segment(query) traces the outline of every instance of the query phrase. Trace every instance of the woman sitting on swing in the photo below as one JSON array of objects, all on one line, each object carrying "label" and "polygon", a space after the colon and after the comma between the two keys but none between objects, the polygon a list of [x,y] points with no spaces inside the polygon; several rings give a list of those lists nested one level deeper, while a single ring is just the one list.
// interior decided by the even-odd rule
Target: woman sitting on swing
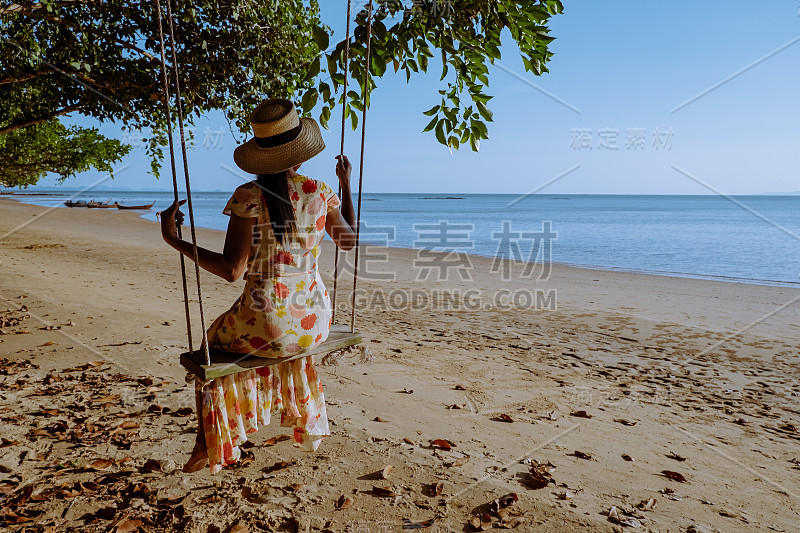
[{"label": "woman sitting on swing", "polygon": [[[208,327],[208,346],[228,352],[274,358],[291,356],[316,347],[328,337],[332,319],[330,298],[318,271],[319,247],[326,231],[337,246],[348,251],[354,247],[356,221],[350,190],[351,166],[347,158],[337,156],[336,173],[341,187],[343,202],[326,183],[296,173],[302,163],[323,151],[325,146],[315,119],[299,117],[292,102],[276,98],[259,104],[250,118],[255,137],[234,150],[234,160],[243,171],[257,175],[257,179],[238,187],[222,212],[230,217],[222,254],[198,247],[200,267],[232,283],[244,275],[247,283],[240,298]],[[311,355],[268,367],[254,369],[196,384],[198,430],[194,448],[183,472],[196,472],[209,460],[212,474],[240,459],[239,447],[262,424],[269,424],[271,409],[280,409],[281,426],[294,428],[294,444],[312,452],[329,432],[322,387]],[[186,201],[176,202],[162,213],[161,230],[166,243],[193,260],[192,244],[177,237],[177,225],[183,222],[183,214],[178,209]]]}]

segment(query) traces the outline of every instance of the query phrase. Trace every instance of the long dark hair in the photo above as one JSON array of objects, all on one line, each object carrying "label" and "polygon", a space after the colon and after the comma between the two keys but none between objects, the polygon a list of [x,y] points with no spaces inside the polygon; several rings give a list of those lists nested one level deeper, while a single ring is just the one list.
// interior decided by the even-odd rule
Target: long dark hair
[{"label": "long dark hair", "polygon": [[272,174],[259,174],[256,181],[261,188],[272,226],[273,232],[279,244],[285,244],[287,237],[292,239],[296,234],[296,220],[292,202],[289,195],[289,178],[287,170]]}]

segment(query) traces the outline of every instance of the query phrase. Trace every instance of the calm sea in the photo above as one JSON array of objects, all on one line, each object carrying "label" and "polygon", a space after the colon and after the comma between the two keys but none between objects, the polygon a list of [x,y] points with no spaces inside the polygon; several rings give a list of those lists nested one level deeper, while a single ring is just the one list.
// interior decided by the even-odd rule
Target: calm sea
[{"label": "calm sea", "polygon": [[[497,255],[535,261],[531,254],[536,251],[540,262],[550,243],[549,256],[553,262],[597,268],[774,284],[800,285],[800,196],[739,196],[731,198],[716,196],[576,195],[535,194],[521,199],[517,195],[429,194],[364,194],[361,219],[366,223],[363,240],[399,247],[449,249],[493,257]],[[225,230],[228,218],[221,213],[230,193],[200,192],[192,195],[198,226]],[[144,218],[155,219],[155,212],[168,206],[172,200],[171,192],[145,192],[93,191],[91,196],[83,195],[79,199],[113,200],[130,205],[156,202],[152,211],[143,213]],[[48,191],[44,196],[12,196],[18,200],[43,206],[60,205],[73,193]]]}]

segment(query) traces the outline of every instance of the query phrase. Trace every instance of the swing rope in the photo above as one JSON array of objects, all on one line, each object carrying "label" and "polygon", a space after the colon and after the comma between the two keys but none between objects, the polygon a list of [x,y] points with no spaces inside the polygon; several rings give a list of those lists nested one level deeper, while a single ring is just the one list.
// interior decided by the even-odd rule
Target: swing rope
[{"label": "swing rope", "polygon": [[[351,305],[350,328],[352,334],[355,330],[356,288],[357,288],[359,248],[364,164],[366,111],[369,100],[370,84],[369,77],[371,54],[373,0],[369,0],[367,18],[367,45],[365,57],[364,82],[364,104],[362,112],[359,181],[357,211],[357,216],[354,271],[353,276],[353,287]],[[348,0],[347,21],[344,64],[345,64],[343,87],[341,129],[340,157],[344,155],[346,107],[349,72],[351,0]],[[336,246],[334,264],[334,284],[332,296],[332,316],[335,320],[336,310],[336,300],[338,281],[339,250]],[[342,191],[340,184],[339,195]]]},{"label": "swing rope", "polygon": [[[192,201],[185,136],[183,121],[183,112],[177,60],[176,45],[171,7],[171,0],[166,0],[166,8],[168,27],[168,31],[171,47],[175,87],[176,109],[179,128],[185,180],[192,244],[200,318],[200,323],[202,334],[202,343],[207,365],[211,364],[209,348],[206,336],[205,316],[201,288],[199,258],[195,224]],[[160,0],[156,0],[160,28],[161,26],[161,11]],[[161,48],[165,46],[162,32],[161,37]],[[187,329],[191,330],[191,324],[187,319]],[[193,347],[190,343],[189,349],[193,352]],[[185,282],[185,269],[182,273]],[[177,183],[173,186],[177,189]],[[188,307],[188,298],[186,300]]]},{"label": "swing rope", "polygon": [[[346,107],[347,95],[347,90],[349,75],[350,32],[351,16],[351,4],[352,0],[348,0],[347,8],[346,31],[344,58],[344,75],[342,105],[341,134],[340,151],[340,162],[344,155]],[[334,272],[333,276],[334,282],[332,296],[332,323],[335,323],[336,309],[336,300],[338,280],[339,260],[339,248],[335,246]],[[338,192],[339,197],[341,197],[342,191],[341,185],[339,185]]]},{"label": "swing rope", "polygon": [[[171,166],[174,201],[178,202],[179,196],[173,138],[173,134],[169,101],[170,97],[169,90],[169,78],[166,65],[164,41],[163,26],[162,22],[160,0],[155,0],[158,13],[158,24],[160,43],[160,53],[163,81],[165,114],[168,132],[168,140]],[[191,316],[189,303],[185,261],[184,255],[179,253],[184,301],[187,327],[188,344],[191,351],[193,344],[191,325]],[[182,229],[180,225],[177,228],[178,237],[182,239]]]},{"label": "swing rope", "polygon": [[364,98],[362,111],[360,161],[359,182],[357,216],[354,271],[353,282],[353,287],[351,307],[351,319],[350,330],[353,334],[355,325],[356,295],[357,281],[358,277],[360,229],[364,165],[366,113],[369,102],[370,87],[369,86],[371,61],[372,19],[373,1],[369,0],[367,20],[367,44],[365,61],[363,90]]}]

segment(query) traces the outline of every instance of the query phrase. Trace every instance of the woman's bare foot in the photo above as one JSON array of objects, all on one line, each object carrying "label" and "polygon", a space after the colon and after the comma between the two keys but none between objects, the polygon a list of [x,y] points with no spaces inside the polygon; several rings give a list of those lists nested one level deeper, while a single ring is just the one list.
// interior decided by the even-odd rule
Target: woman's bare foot
[{"label": "woman's bare foot", "polygon": [[207,448],[203,443],[197,442],[195,445],[190,457],[181,470],[185,473],[192,473],[200,470],[207,465],[208,457]]}]

